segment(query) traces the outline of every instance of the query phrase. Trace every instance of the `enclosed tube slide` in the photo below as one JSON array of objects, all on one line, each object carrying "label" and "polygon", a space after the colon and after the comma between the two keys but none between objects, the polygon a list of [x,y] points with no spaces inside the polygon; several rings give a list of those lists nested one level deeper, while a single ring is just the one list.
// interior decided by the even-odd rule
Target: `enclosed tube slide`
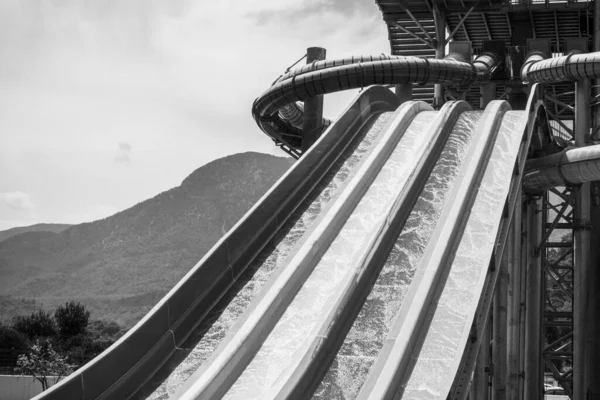
[{"label": "enclosed tube slide", "polygon": [[552,155],[529,161],[527,167],[523,181],[523,187],[527,193],[539,193],[554,187],[561,186],[574,186],[586,182],[600,180],[600,145],[589,146],[576,148],[572,147]]},{"label": "enclosed tube slide", "polygon": [[[529,161],[523,182],[523,186],[526,191],[532,193],[538,193],[555,186],[571,186],[600,179],[600,145],[593,145],[580,148],[568,148],[559,153]],[[533,83],[556,83],[568,81],[578,81],[584,79],[600,79],[600,52],[588,53],[573,53],[561,57],[545,59],[543,54],[538,52],[531,52],[521,70],[521,75],[524,82]]]},{"label": "enclosed tube slide", "polygon": [[533,53],[529,56],[527,62],[522,66],[521,74],[523,81],[527,83],[555,83],[571,81],[575,82],[585,78],[592,79],[596,79],[600,78],[600,52],[578,54],[574,53],[564,56],[547,59],[543,59],[543,55],[539,53]]},{"label": "enclosed tube slide", "polygon": [[426,58],[386,56],[351,57],[337,60],[326,60],[312,63],[287,73],[280,78],[253,103],[252,113],[259,127],[268,135],[272,137],[277,135],[279,131],[285,131],[289,123],[284,119],[292,113],[293,126],[299,127],[299,109],[291,110],[289,106],[315,96],[346,90],[366,87],[372,85],[381,85],[415,83],[421,84],[438,83],[463,88],[473,85],[482,85],[489,81],[491,75],[500,63],[501,58],[492,53],[483,53],[472,63],[464,62],[461,57],[452,53],[443,60]]},{"label": "enclosed tube slide", "polygon": [[239,276],[328,171],[341,154],[340,147],[349,144],[361,126],[375,114],[396,109],[399,101],[393,93],[382,87],[373,87],[363,91],[306,154],[283,175],[278,181],[258,202],[147,315],[113,345],[93,360],[50,389],[38,395],[35,399],[85,399],[110,398],[126,399],[138,390],[184,342]]}]

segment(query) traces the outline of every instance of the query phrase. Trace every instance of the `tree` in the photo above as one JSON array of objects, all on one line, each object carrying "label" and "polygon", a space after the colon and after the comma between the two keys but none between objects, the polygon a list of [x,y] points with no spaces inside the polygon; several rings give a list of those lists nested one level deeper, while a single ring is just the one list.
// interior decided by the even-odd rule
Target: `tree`
[{"label": "tree", "polygon": [[28,316],[17,316],[12,319],[12,328],[17,331],[23,334],[32,340],[39,337],[51,337],[56,335],[56,326],[51,314],[42,310],[34,312]]},{"label": "tree", "polygon": [[29,348],[28,342],[25,336],[21,333],[11,328],[0,323],[0,370],[7,369],[9,373],[12,371],[16,364],[19,355],[27,352]]},{"label": "tree", "polygon": [[58,307],[55,312],[54,317],[58,326],[59,333],[62,338],[70,338],[85,333],[89,320],[90,312],[86,310],[85,306],[78,302],[70,301]]},{"label": "tree", "polygon": [[66,362],[66,357],[61,356],[55,352],[49,340],[38,340],[31,348],[30,353],[21,355],[17,361],[16,372],[25,375],[31,375],[42,384],[42,390],[44,391],[49,387],[48,380],[48,376],[57,376],[57,382],[60,378],[68,375],[73,372],[74,366]]}]

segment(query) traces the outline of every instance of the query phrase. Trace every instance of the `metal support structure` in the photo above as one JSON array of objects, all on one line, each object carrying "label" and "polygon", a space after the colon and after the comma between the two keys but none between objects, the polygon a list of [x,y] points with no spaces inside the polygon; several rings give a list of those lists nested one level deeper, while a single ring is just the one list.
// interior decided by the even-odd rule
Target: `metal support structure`
[{"label": "metal support structure", "polygon": [[[590,187],[590,216],[591,228],[589,232],[590,238],[589,269],[586,276],[588,288],[588,317],[587,334],[590,340],[586,348],[586,363],[588,367],[586,380],[588,384],[588,395],[589,399],[600,398],[600,368],[596,367],[600,356],[600,319],[597,312],[600,308],[600,296],[598,292],[600,288],[600,250],[598,245],[600,241],[600,182],[591,182]],[[593,36],[593,51],[600,51],[600,0],[595,0],[594,5]],[[600,105],[593,107],[592,126],[594,133],[600,129]],[[593,97],[600,97],[600,78],[594,81]],[[595,135],[590,139],[595,140],[600,139],[600,135]],[[591,367],[593,362],[597,363],[595,367]]]},{"label": "metal support structure", "polygon": [[483,339],[482,339],[477,358],[477,362],[470,388],[469,396],[469,400],[488,400],[489,396],[490,384],[489,379],[491,367],[490,364],[490,327],[492,324],[488,321],[483,332]]},{"label": "metal support structure", "polygon": [[[434,3],[433,12],[436,33],[435,50],[435,57],[438,59],[443,59],[445,55],[445,48],[446,44],[445,40],[446,36],[446,23],[444,15],[440,11],[437,5]],[[440,84],[434,84],[434,96],[433,105],[437,108],[441,107],[444,103],[444,87]]]},{"label": "metal support structure", "polygon": [[507,319],[508,287],[508,267],[509,259],[506,250],[499,266],[499,270],[495,288],[493,310],[493,360],[492,397],[493,400],[507,400],[507,394],[507,355],[508,351],[507,346],[507,331],[508,323]]},{"label": "metal support structure", "polygon": [[[588,365],[587,348],[592,340],[587,333],[587,315],[589,308],[589,295],[592,291],[588,283],[587,273],[593,267],[590,263],[590,233],[591,201],[590,183],[585,183],[575,189],[576,200],[575,213],[574,246],[574,289],[573,312],[573,399],[578,400],[586,400],[590,383],[588,379],[589,373],[587,368],[594,368],[593,364]],[[590,79],[585,79],[576,83],[575,104],[575,117],[574,126],[576,146],[583,146],[589,143],[591,112],[589,105],[590,87]]]},{"label": "metal support structure", "polygon": [[600,252],[598,245],[600,242],[600,181],[590,183],[591,199],[590,200],[591,211],[590,215],[591,227],[589,232],[590,236],[590,243],[589,264],[590,268],[587,272],[586,279],[586,284],[588,287],[588,300],[587,335],[590,340],[586,345],[586,356],[588,392],[588,398],[592,399],[596,398],[600,398],[600,369],[597,364],[600,357],[600,316],[597,314],[600,309],[600,296],[597,294],[600,289]]},{"label": "metal support structure", "polygon": [[402,103],[404,102],[413,100],[413,85],[412,83],[408,83],[406,84],[401,84],[395,85],[395,92],[396,96],[400,99]]},{"label": "metal support structure", "polygon": [[541,343],[542,331],[541,327],[542,313],[542,266],[539,246],[542,235],[542,218],[543,214],[541,210],[542,203],[540,197],[532,197],[529,201],[527,214],[528,222],[527,234],[529,243],[528,248],[528,255],[526,285],[526,307],[525,330],[525,361],[524,366],[525,376],[524,399],[541,399],[543,374],[541,366]]},{"label": "metal support structure", "polygon": [[[511,231],[507,245],[508,260],[507,317],[507,357],[506,398],[511,399],[521,399],[519,390],[521,349],[520,320],[520,316],[522,311],[521,294],[521,270],[522,228],[521,224],[522,218],[522,201],[518,201],[515,206],[513,221],[511,227]],[[520,192],[517,197],[521,198],[522,194]]]},{"label": "metal support structure", "polygon": [[[593,51],[600,51],[600,1],[594,1],[594,8],[593,31]],[[593,126],[596,127],[600,126],[600,108],[595,106],[593,114]],[[593,96],[600,96],[600,79],[596,79],[594,82],[594,89]],[[599,137],[595,137],[594,139],[599,139]]]},{"label": "metal support structure", "polygon": [[572,396],[572,375],[573,333],[572,322],[573,308],[572,304],[573,292],[573,239],[572,230],[575,225],[573,204],[574,194],[570,188],[560,187],[549,190],[544,196],[543,210],[544,230],[544,239],[540,246],[543,250],[542,256],[544,291],[543,337],[544,345],[542,352],[545,370],[551,374],[559,385],[564,388],[566,394]]},{"label": "metal support structure", "polygon": [[480,109],[485,109],[485,108],[489,103],[490,102],[496,99],[496,84],[492,82],[490,82],[481,87],[480,90],[481,97],[480,102]]},{"label": "metal support structure", "polygon": [[[318,138],[322,129],[323,107],[323,96],[321,95],[305,100],[304,105],[302,153],[306,152],[315,142]],[[309,47],[307,51],[306,63],[308,64],[314,61],[324,60],[326,57],[326,49],[318,47]]]}]

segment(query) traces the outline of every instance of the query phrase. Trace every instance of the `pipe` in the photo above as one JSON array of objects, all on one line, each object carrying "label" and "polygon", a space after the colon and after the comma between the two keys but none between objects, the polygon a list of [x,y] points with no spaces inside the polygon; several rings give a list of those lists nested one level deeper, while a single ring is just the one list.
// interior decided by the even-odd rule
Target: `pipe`
[{"label": "pipe", "polygon": [[539,83],[554,83],[570,81],[578,81],[585,78],[594,79],[600,78],[600,52],[578,54],[574,53],[564,56],[542,60],[538,58],[530,61],[523,66],[522,70],[522,78],[524,82]]},{"label": "pipe", "polygon": [[600,145],[593,145],[582,147],[569,147],[561,152],[529,161],[523,181],[524,190],[529,193],[540,193],[553,187],[562,186],[576,186],[582,183],[600,180]]},{"label": "pipe", "polygon": [[[279,111],[279,117],[284,120],[291,124],[294,128],[302,129],[304,120],[304,105],[299,102],[295,102],[283,107]],[[327,129],[331,125],[332,121],[326,118],[322,118],[322,123],[323,131]]]},{"label": "pipe", "polygon": [[362,62],[367,57],[355,57],[338,60],[327,60],[316,62],[284,75],[280,78],[253,103],[252,113],[259,127],[269,135],[276,133],[279,128],[284,128],[288,123],[279,116],[278,110],[290,104],[316,96],[346,90],[360,88],[376,84],[386,85],[416,83],[423,84],[432,82],[463,88],[473,85],[481,85],[488,82],[493,71],[499,64],[500,58],[490,53],[483,53],[472,64],[456,60],[454,54],[442,60],[412,57],[375,56],[375,61]]},{"label": "pipe", "polygon": [[529,83],[529,80],[527,76],[533,64],[534,64],[545,59],[545,55],[539,51],[533,51],[528,54],[524,63],[521,69],[521,78],[524,83]]}]

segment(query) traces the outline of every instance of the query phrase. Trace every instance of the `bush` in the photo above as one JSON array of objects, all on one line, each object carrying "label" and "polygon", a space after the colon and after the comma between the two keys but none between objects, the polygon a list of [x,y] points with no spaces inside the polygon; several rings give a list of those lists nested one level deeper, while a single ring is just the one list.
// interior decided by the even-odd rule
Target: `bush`
[{"label": "bush", "polygon": [[29,347],[27,338],[22,334],[11,328],[11,327],[0,324],[0,369],[4,368],[7,369],[7,373],[10,373],[15,366],[19,355],[28,352]]},{"label": "bush", "polygon": [[52,337],[56,335],[56,326],[50,313],[39,310],[28,316],[17,316],[12,319],[12,328],[26,336],[28,339],[32,340],[39,337]]},{"label": "bush", "polygon": [[54,315],[61,338],[70,338],[85,333],[89,320],[90,312],[86,310],[85,306],[78,302],[71,301],[62,305],[57,308]]},{"label": "bush", "polygon": [[42,384],[43,390],[46,390],[49,386],[47,376],[57,376],[59,379],[64,376],[68,375],[73,371],[74,366],[66,362],[66,357],[62,356],[55,352],[49,340],[39,340],[31,347],[31,351],[27,354],[21,355],[17,362],[16,372],[25,375],[31,375]]}]

